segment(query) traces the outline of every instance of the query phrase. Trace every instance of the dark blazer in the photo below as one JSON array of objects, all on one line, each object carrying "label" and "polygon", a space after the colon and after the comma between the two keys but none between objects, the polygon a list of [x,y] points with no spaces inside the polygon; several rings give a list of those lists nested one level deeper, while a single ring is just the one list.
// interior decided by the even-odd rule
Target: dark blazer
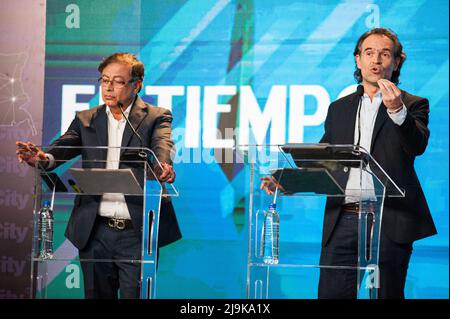
[{"label": "dark blazer", "polygon": [[[428,125],[429,104],[428,100],[402,91],[402,99],[407,109],[407,115],[403,124],[398,126],[391,120],[383,103],[381,104],[376,119],[371,144],[371,154],[378,163],[400,188],[406,190],[405,198],[385,197],[381,231],[396,243],[407,243],[436,234],[436,229],[431,214],[414,168],[414,161],[417,156],[423,154],[428,143],[429,134]],[[334,102],[330,105],[325,123],[325,133],[321,140],[322,143],[339,144],[354,144],[354,137],[355,125],[359,100],[357,93],[353,93]],[[324,219],[322,245],[326,245],[336,224],[344,198],[331,198],[327,199]],[[346,185],[349,176],[348,170],[336,177],[342,185]]]},{"label": "dark blazer", "polygon": [[[62,150],[52,146],[108,146],[108,127],[106,109],[106,104],[87,110],[78,112],[67,131],[59,138],[50,145],[46,152],[52,154],[56,160],[67,160],[81,154],[83,160],[107,160],[107,150],[81,149],[77,148]],[[141,98],[137,97],[129,115],[129,120],[143,140],[144,146],[150,148],[155,154],[159,161],[171,164],[171,154],[173,146],[171,138],[171,128],[172,116],[170,111],[166,109],[152,106],[144,102]],[[80,250],[84,248],[88,241],[100,206],[101,196],[92,196],[85,195],[76,197],[74,207],[65,232],[66,237]],[[160,213],[160,225],[158,237],[158,246],[161,247],[182,238],[171,199],[166,197],[162,199]],[[126,201],[134,228],[140,238],[142,234],[142,217],[143,203],[142,196],[125,196]],[[140,142],[127,124],[122,137],[122,147],[140,147]],[[106,162],[83,162],[84,168],[104,167]],[[138,170],[136,176],[142,176],[142,167],[129,167],[134,170]],[[119,168],[128,168],[127,164],[123,162],[122,156]]]}]

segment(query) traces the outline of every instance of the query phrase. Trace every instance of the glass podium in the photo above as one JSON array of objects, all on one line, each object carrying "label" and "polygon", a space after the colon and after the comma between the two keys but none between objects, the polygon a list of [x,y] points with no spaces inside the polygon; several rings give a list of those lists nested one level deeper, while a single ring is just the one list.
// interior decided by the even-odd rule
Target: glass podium
[{"label": "glass podium", "polygon": [[[115,263],[119,262],[139,264],[141,270],[140,281],[140,299],[156,298],[156,271],[160,206],[162,197],[179,195],[173,184],[159,182],[157,178],[162,166],[151,149],[128,147],[117,148],[99,147],[68,147],[58,146],[51,149],[58,153],[58,158],[71,158],[67,160],[55,160],[53,167],[47,170],[38,162],[35,169],[33,224],[31,263],[31,276],[32,298],[42,299],[51,298],[84,298],[82,263]],[[87,208],[93,201],[98,203],[104,194],[124,194],[134,224],[141,225],[141,254],[135,258],[126,258],[122,260],[115,260],[99,258],[83,259],[78,256],[78,249],[64,236],[75,206],[86,205]],[[49,203],[53,215],[52,238],[53,254],[49,256],[41,253],[45,238],[40,212],[44,202]],[[120,164],[116,163],[117,169],[108,169],[106,160],[83,160],[83,158],[105,158],[108,150],[120,152]],[[129,205],[134,205],[140,217],[133,216]],[[119,222],[116,226],[120,229],[123,225]],[[96,217],[85,219],[94,221]],[[97,211],[90,212],[96,216]]]},{"label": "glass podium", "polygon": [[[325,269],[336,271],[352,270],[357,272],[356,292],[358,298],[376,299],[379,286],[378,277],[379,242],[384,201],[384,197],[404,197],[404,190],[400,189],[363,147],[352,145],[305,144],[267,145],[241,145],[239,149],[244,156],[244,160],[249,164],[248,225],[247,297],[251,299],[270,298],[295,298],[306,299],[317,298],[317,289],[320,270]],[[322,228],[324,206],[326,197],[334,197],[343,204],[344,197],[348,197],[359,206],[358,223],[358,243],[357,248],[358,259],[355,264],[331,265],[320,263]],[[270,204],[276,204],[279,215],[279,259],[277,264],[264,263],[262,246],[264,217],[268,212]],[[360,186],[346,190],[346,183],[350,173]],[[269,196],[261,186],[263,180],[271,192]]]}]

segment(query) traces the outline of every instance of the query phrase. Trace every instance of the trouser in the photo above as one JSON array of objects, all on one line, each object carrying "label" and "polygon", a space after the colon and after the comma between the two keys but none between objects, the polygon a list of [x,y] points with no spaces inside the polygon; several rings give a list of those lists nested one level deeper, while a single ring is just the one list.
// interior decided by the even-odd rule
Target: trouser
[{"label": "trouser", "polygon": [[[412,243],[400,244],[392,241],[381,231],[379,250],[379,281],[378,298],[383,299],[404,299],[404,290],[406,279],[408,266],[412,252]],[[322,248],[320,260],[320,265],[337,266],[356,266],[358,257],[358,213],[349,213],[341,211],[339,219],[329,241],[326,246]],[[340,269],[320,268],[320,274],[318,296],[321,299],[332,299],[357,298],[357,285],[362,284],[361,288],[364,288],[365,283],[358,283],[358,274],[357,270],[349,269]]]},{"label": "trouser", "polygon": [[[132,227],[130,228],[121,230],[109,227],[106,223],[102,222],[97,218],[89,243],[84,249],[79,251],[79,256],[81,260],[81,265],[83,272],[84,280],[85,298],[90,299],[117,299],[120,293],[120,298],[129,299],[136,299],[140,297],[140,263],[136,262],[132,263],[131,260],[140,260],[141,256],[141,240]],[[90,259],[95,259],[95,262],[85,261]]]}]

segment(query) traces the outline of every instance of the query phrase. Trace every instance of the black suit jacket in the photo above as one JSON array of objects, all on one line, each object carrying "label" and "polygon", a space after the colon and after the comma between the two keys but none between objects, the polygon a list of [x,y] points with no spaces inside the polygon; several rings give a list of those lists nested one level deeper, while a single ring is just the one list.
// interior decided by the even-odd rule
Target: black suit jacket
[{"label": "black suit jacket", "polygon": [[[402,99],[407,109],[407,117],[401,126],[397,125],[391,120],[383,103],[381,104],[376,119],[371,144],[371,154],[374,158],[399,187],[406,191],[406,196],[402,198],[385,198],[382,222],[382,232],[392,240],[398,243],[407,243],[436,234],[436,229],[431,214],[414,168],[414,161],[417,156],[423,154],[426,148],[429,136],[428,123],[429,104],[428,100],[402,91]],[[325,133],[321,140],[322,143],[339,144],[354,144],[354,134],[359,98],[357,94],[353,93],[334,102],[330,105],[325,123]],[[336,224],[344,198],[331,198],[327,199],[324,219],[322,245],[326,245]],[[346,185],[350,173],[346,172],[337,177],[342,185]]]},{"label": "black suit jacket", "polygon": [[[86,160],[107,160],[107,150],[82,149],[78,148],[66,149],[55,148],[52,146],[108,146],[108,121],[106,111],[106,104],[77,113],[66,133],[52,143],[46,152],[52,154],[56,160],[67,160],[81,154],[84,168],[104,167],[106,162],[86,162]],[[129,115],[129,120],[143,140],[144,146],[150,148],[161,162],[171,163],[170,155],[174,144],[171,139],[171,128],[172,116],[169,110],[152,106],[144,102],[141,98],[137,97]],[[66,237],[79,249],[83,249],[86,245],[94,225],[101,201],[101,196],[92,196],[84,195],[76,197],[74,207],[65,232]],[[166,197],[162,199],[160,211],[160,223],[158,239],[158,245],[161,247],[182,238],[171,199]],[[140,238],[142,234],[142,221],[143,201],[142,196],[125,196],[126,201],[133,225]],[[140,141],[127,124],[122,137],[122,147],[140,147]],[[119,168],[131,168],[138,171],[136,176],[142,176],[143,167],[129,166],[126,162],[122,162],[122,156]]]}]

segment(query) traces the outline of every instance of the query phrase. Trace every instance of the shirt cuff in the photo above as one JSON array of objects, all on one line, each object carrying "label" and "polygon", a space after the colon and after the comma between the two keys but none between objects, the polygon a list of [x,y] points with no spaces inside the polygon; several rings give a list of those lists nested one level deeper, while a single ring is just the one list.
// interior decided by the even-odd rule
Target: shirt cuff
[{"label": "shirt cuff", "polygon": [[405,105],[403,105],[403,106],[400,111],[399,111],[395,113],[390,113],[388,109],[387,112],[389,116],[395,124],[400,125],[398,126],[402,125],[406,118],[407,112],[407,110]]},{"label": "shirt cuff", "polygon": [[50,169],[54,167],[55,165],[55,159],[53,155],[49,153],[45,153],[45,154],[48,159],[49,160],[48,165],[46,169]]}]

